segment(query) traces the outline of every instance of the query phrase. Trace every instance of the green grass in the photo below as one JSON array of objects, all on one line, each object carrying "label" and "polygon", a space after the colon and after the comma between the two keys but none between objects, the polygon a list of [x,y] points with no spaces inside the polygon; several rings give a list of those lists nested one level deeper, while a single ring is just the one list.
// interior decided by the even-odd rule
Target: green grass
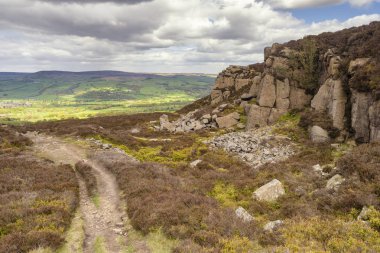
[{"label": "green grass", "polygon": [[100,206],[100,201],[101,203],[100,196],[97,194],[91,198],[91,200],[94,204],[96,207],[97,208],[101,207]]},{"label": "green grass", "polygon": [[[104,115],[116,115],[120,114],[159,111],[174,111],[195,100],[208,94],[212,85],[214,78],[209,76],[195,75],[181,75],[146,77],[133,78],[127,77],[101,77],[97,78],[83,77],[63,77],[59,76],[23,78],[19,77],[5,78],[0,75],[0,123],[11,123],[34,122],[46,120],[58,120],[70,118],[85,118]],[[1,108],[4,103],[27,103],[31,106],[18,105],[11,108]]]},{"label": "green grass", "polygon": [[104,244],[105,244],[104,242],[104,238],[100,237],[97,237],[95,240],[93,249],[94,251],[94,253],[106,253],[107,251]]}]

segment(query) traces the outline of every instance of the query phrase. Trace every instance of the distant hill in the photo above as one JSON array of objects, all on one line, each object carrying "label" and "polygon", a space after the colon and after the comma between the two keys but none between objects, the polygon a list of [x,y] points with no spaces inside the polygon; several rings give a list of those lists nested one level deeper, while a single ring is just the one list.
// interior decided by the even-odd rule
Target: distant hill
[{"label": "distant hill", "polygon": [[[31,119],[25,114],[31,114],[37,117],[31,120],[52,119],[57,119],[69,117],[84,117],[101,114],[128,112],[143,112],[156,110],[171,111],[209,94],[215,77],[203,74],[163,74],[135,73],[116,71],[98,71],[76,72],[54,71],[41,71],[34,73],[0,73],[0,107],[5,110],[0,110],[0,121],[3,117],[19,120]],[[20,108],[17,110],[6,110],[3,108]],[[19,109],[27,102],[28,108]],[[59,108],[59,112],[52,109]]]}]

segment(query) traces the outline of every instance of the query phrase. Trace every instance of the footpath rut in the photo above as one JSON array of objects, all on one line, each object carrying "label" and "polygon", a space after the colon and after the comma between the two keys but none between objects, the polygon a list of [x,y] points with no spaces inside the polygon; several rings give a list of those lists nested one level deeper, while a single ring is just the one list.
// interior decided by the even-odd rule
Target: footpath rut
[{"label": "footpath rut", "polygon": [[125,245],[126,236],[120,236],[124,233],[122,217],[126,217],[120,207],[119,189],[113,175],[108,172],[104,167],[89,159],[88,160],[86,149],[71,143],[66,142],[56,137],[33,133],[28,133],[28,137],[34,142],[34,150],[42,156],[57,163],[70,164],[74,166],[77,161],[84,161],[93,168],[97,181],[98,194],[100,201],[98,205],[89,197],[84,181],[78,177],[80,189],[80,208],[84,221],[85,238],[84,247],[84,253],[91,253],[96,251],[96,247],[104,247],[104,251],[111,253],[121,252],[122,245]]}]

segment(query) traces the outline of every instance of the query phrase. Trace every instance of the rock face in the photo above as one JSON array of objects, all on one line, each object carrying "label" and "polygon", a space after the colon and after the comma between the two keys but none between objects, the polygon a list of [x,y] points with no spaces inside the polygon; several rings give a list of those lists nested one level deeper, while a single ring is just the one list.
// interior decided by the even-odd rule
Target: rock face
[{"label": "rock face", "polygon": [[340,130],[344,129],[345,108],[347,100],[347,96],[343,88],[342,81],[338,79],[339,80],[334,80],[330,78],[326,80],[326,81],[321,87],[316,95],[313,99],[311,103],[312,108],[318,111],[325,112],[329,114],[333,121],[333,126]]},{"label": "rock face", "polygon": [[291,87],[290,92],[290,108],[293,109],[304,109],[304,108],[309,106],[312,98],[312,96],[306,94],[306,90],[295,87]]},{"label": "rock face", "polygon": [[315,143],[326,143],[330,141],[330,139],[327,131],[322,128],[318,126],[313,126],[310,130],[310,136],[311,140]]},{"label": "rock face", "polygon": [[371,97],[369,93],[359,92],[352,90],[352,95],[351,100],[352,108],[351,115],[352,127],[355,131],[355,139],[362,143],[369,142],[370,138],[370,134],[369,127],[370,123],[369,118],[369,109],[371,102]]},{"label": "rock face", "polygon": [[253,198],[260,201],[264,201],[271,202],[275,201],[280,197],[286,193],[282,184],[279,180],[275,179],[270,182],[256,190],[253,194]]},{"label": "rock face", "polygon": [[[310,64],[306,58],[302,59],[308,52],[304,51],[293,43],[280,44],[276,43],[264,49],[264,62],[247,66],[230,66],[219,74],[211,93],[211,106],[216,107],[223,103],[234,103],[241,106],[247,117],[246,130],[273,124],[284,114],[291,110],[301,111],[307,108],[318,112],[318,115],[324,115],[331,120],[332,125],[329,129],[337,132],[335,141],[341,141],[353,135],[357,141],[363,143],[380,141],[380,95],[377,77],[372,80],[373,75],[372,71],[378,71],[379,63],[376,57],[369,58],[364,49],[370,51],[366,45],[359,46],[354,43],[347,42],[342,48],[335,47],[331,44],[326,44],[325,35],[321,35],[322,39],[317,36],[313,38],[322,46],[315,49],[315,58],[317,62]],[[380,27],[380,22],[363,28],[359,28],[352,32],[352,38],[359,34],[363,34],[367,31],[377,31]],[[314,129],[317,134],[310,137],[315,137],[316,142],[324,142],[328,140],[326,134]]]},{"label": "rock face", "polygon": [[274,77],[268,74],[263,78],[263,79],[260,85],[259,91],[258,102],[260,106],[265,107],[270,107],[270,108],[274,107],[274,106],[276,99],[276,90],[275,81]]}]

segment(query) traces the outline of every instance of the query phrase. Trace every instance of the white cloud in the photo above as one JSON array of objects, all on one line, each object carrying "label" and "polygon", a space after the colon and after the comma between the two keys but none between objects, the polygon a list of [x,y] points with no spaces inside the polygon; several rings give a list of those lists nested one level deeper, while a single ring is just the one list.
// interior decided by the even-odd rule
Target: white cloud
[{"label": "white cloud", "polygon": [[380,20],[380,15],[366,15],[355,17],[344,22],[332,20],[309,24],[295,18],[289,12],[275,9],[269,4],[252,0],[166,0],[144,1],[138,4],[117,4],[118,0],[99,3],[79,4],[84,1],[67,0],[74,3],[56,4],[52,1],[8,0],[0,0],[0,71],[35,71],[43,69],[80,70],[112,69],[130,71],[157,72],[210,72],[217,73],[229,64],[248,64],[261,61],[263,48],[275,42],[283,42],[310,34],[316,34],[326,31],[335,31],[343,28],[365,24],[375,20]]},{"label": "white cloud", "polygon": [[312,0],[264,0],[261,2],[264,2],[270,5],[275,8],[291,9],[304,8],[313,7],[324,6],[340,4],[347,2],[356,7],[362,7],[370,4],[374,2],[379,2],[379,0],[318,0],[320,1]]}]

